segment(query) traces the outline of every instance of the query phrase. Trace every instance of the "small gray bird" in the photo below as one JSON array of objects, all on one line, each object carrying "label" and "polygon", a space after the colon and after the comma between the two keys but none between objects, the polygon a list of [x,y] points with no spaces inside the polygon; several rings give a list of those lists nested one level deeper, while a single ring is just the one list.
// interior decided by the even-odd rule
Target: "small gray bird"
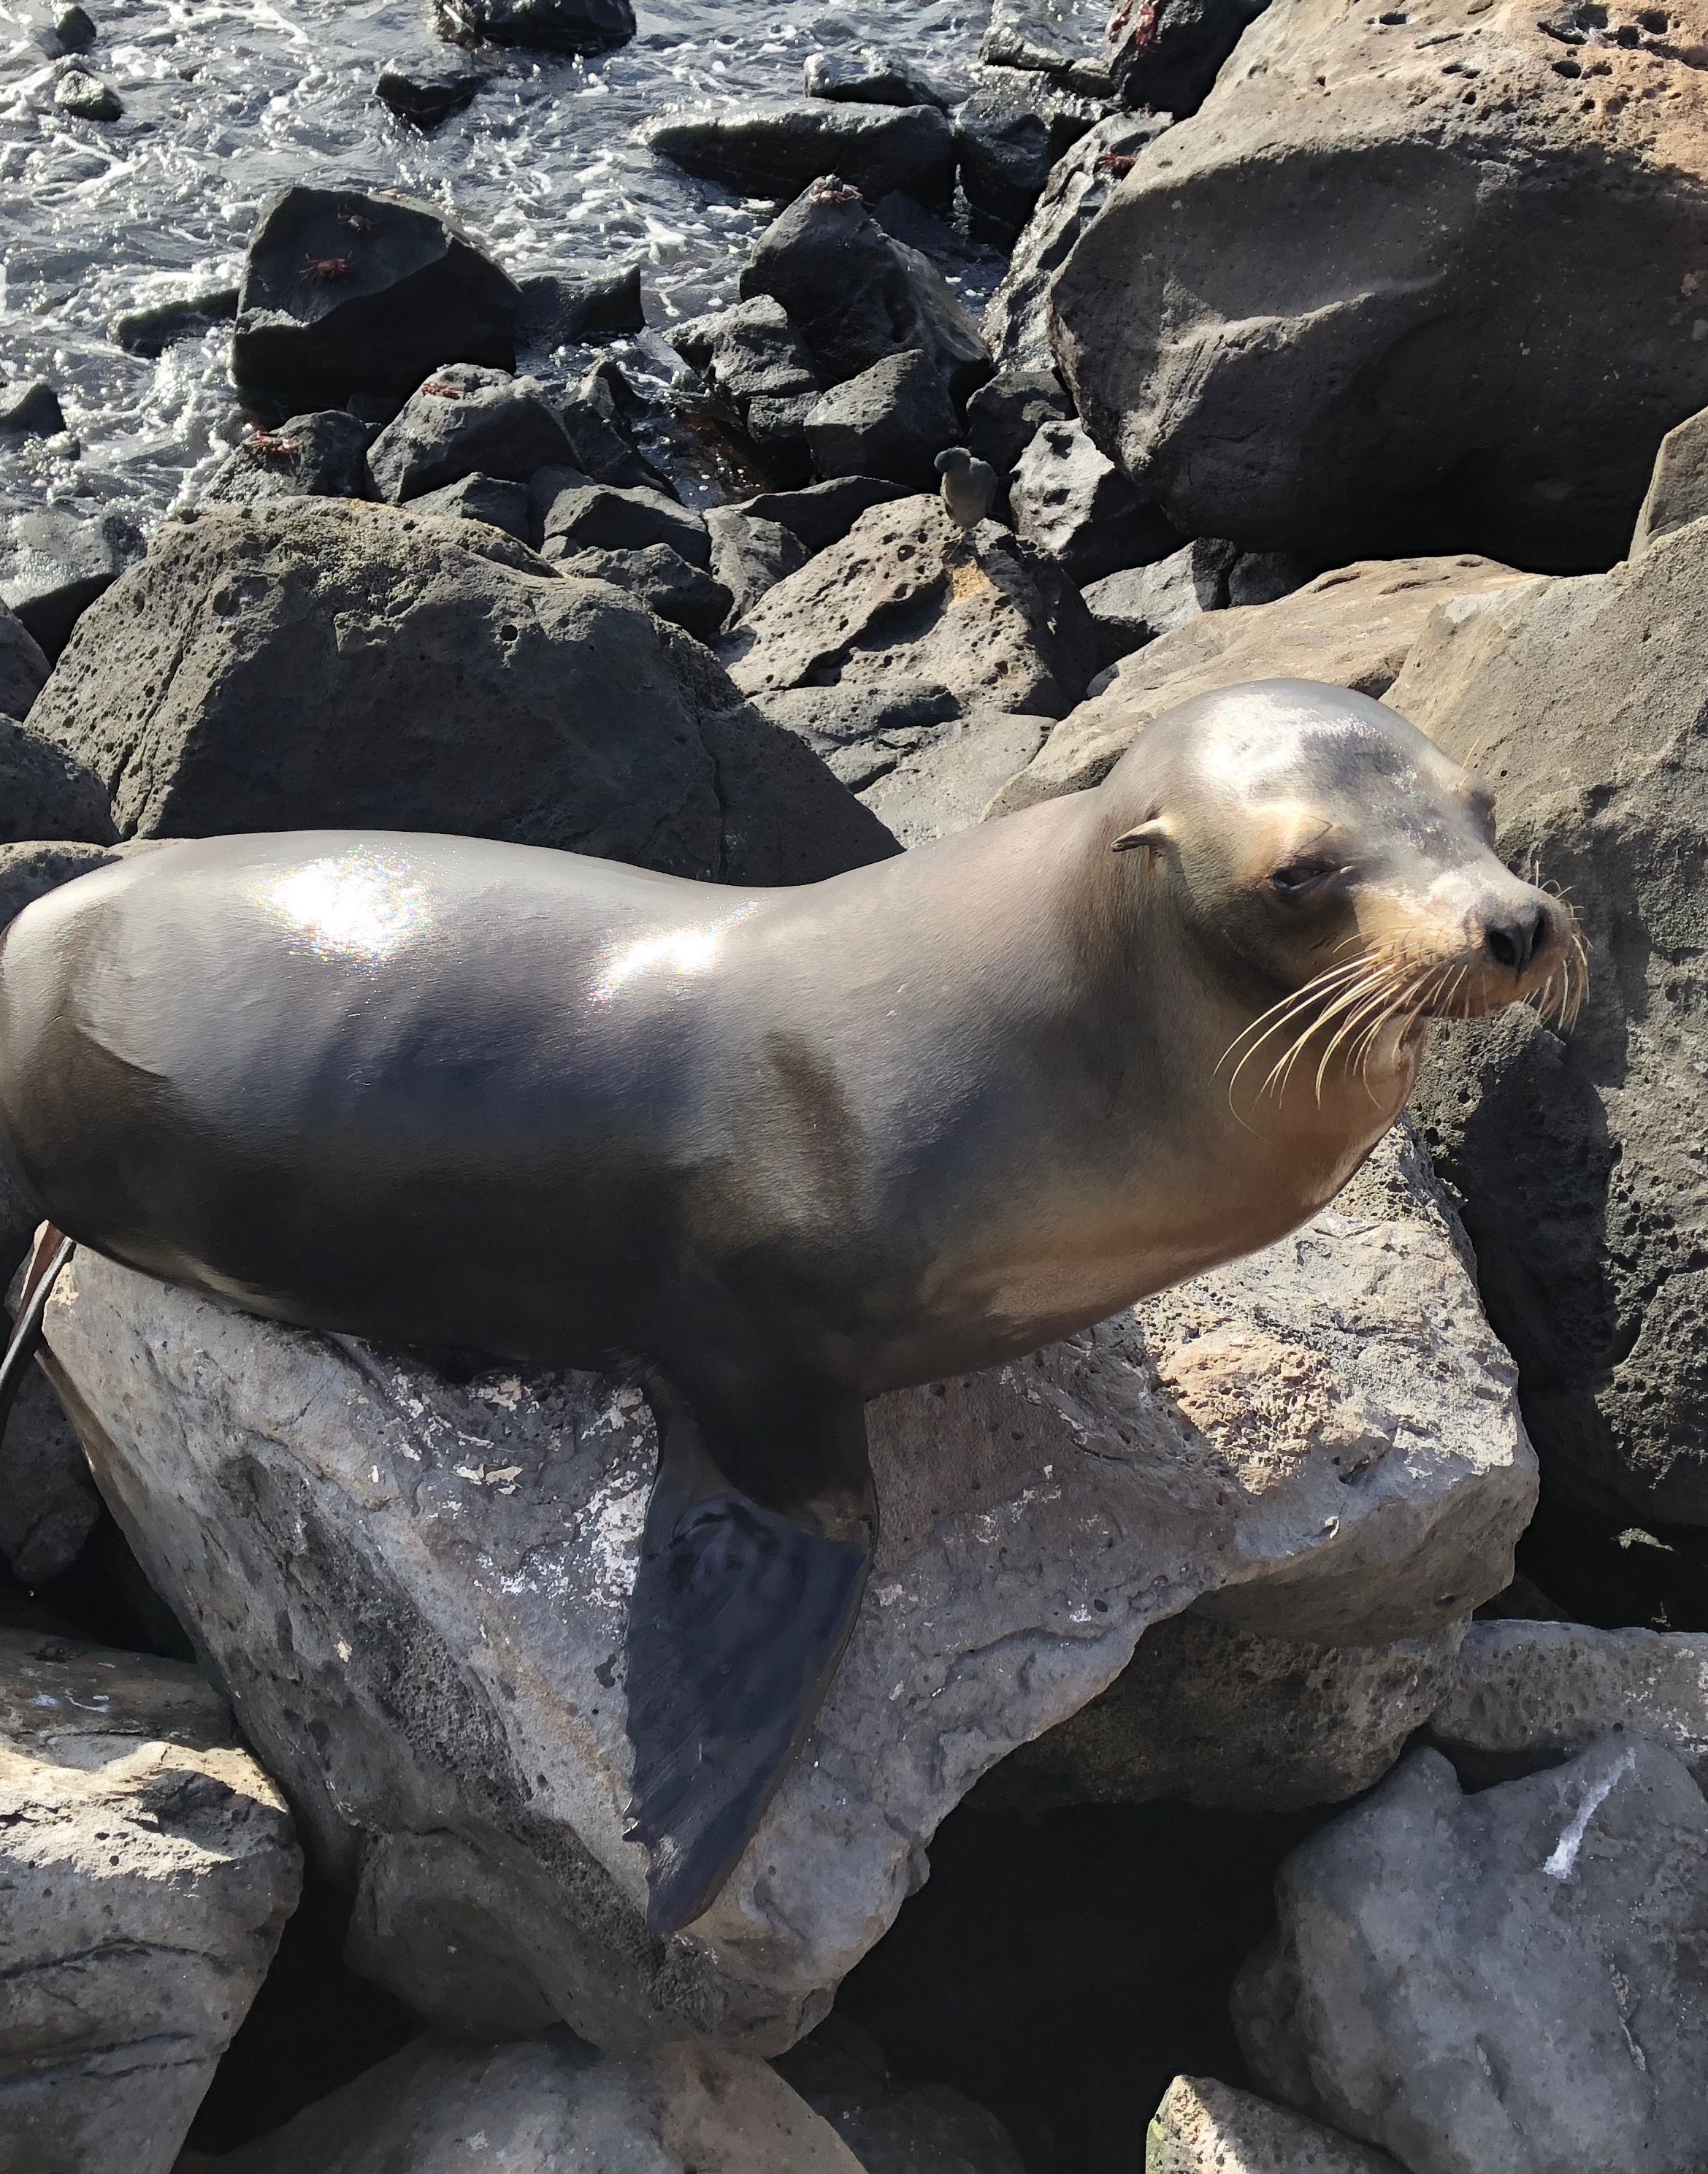
[{"label": "small gray bird", "polygon": [[954,446],[937,455],[934,465],[941,477],[941,498],[952,519],[965,531],[988,516],[998,484],[997,473],[988,463],[972,456],[965,446]]}]

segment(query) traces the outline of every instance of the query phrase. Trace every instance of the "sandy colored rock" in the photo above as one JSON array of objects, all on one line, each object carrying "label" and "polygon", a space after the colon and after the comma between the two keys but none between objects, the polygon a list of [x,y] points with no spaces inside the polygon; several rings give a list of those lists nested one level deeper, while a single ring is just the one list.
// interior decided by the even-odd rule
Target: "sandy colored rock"
[{"label": "sandy colored rock", "polygon": [[642,1931],[643,1865],[627,1826],[621,1636],[656,1441],[640,1393],[586,1375],[484,1374],[458,1387],[403,1357],[262,1322],[84,1254],[73,1259],[47,1311],[51,1366],[108,1496],[156,1586],[196,1629],[261,1752],[290,1789],[310,1850],[357,1899],[351,1950],[359,1966],[459,2030],[538,2030],[556,2016],[608,2049],[689,2034],[776,2052],[821,2020],[835,1985],[884,1931],[919,1879],[939,1820],[1005,1754],[1083,1706],[1124,1668],[1143,1629],[1199,1600],[1247,1630],[1337,1643],[1426,1637],[1505,1585],[1535,1485],[1507,1359],[1484,1323],[1456,1238],[1415,1149],[1394,1134],[1338,1204],[1281,1245],[1017,1365],[878,1400],[869,1415],[883,1532],[867,1602],[818,1724],[723,1895],[690,1932],[666,1942]]},{"label": "sandy colored rock", "polygon": [[1305,678],[1384,698],[1436,606],[1455,597],[1506,590],[1527,578],[1485,560],[1462,554],[1445,559],[1365,562],[1336,570],[1271,604],[1204,614],[1120,662],[1109,679],[1053,730],[1038,757],[998,794],[989,812],[998,815],[1098,783],[1144,727],[1176,705],[1218,688],[1267,678]]},{"label": "sandy colored rock", "polygon": [[1150,2125],[1146,2136],[1145,2174],[1400,2174],[1397,2161],[1302,2116],[1209,2079],[1180,2077],[1171,2085]]},{"label": "sandy colored rock", "polygon": [[301,1865],[283,1798],[237,1741],[223,1702],[196,1669],[176,1663],[0,1630],[0,2132],[3,2174],[56,2174],[122,2165],[126,2174],[167,2174],[220,2055],[248,2009],[297,1898]]}]

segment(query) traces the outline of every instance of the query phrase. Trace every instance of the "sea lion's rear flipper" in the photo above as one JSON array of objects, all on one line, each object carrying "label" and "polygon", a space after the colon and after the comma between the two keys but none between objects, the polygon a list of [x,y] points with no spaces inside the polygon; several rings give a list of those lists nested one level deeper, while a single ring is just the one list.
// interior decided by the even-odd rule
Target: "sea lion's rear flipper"
[{"label": "sea lion's rear flipper", "polygon": [[0,1439],[3,1434],[29,1363],[41,1345],[43,1318],[57,1279],[74,1252],[74,1242],[51,1225],[44,1224],[38,1230],[22,1290],[18,1315],[0,1364]]},{"label": "sea lion's rear flipper", "polygon": [[673,1400],[660,1405],[661,1457],[645,1528],[625,1640],[628,1729],[635,1755],[629,1834],[650,1851],[648,1929],[671,1932],[702,1914],[734,1867],[815,1717],[852,1628],[871,1560],[876,1524],[860,1398],[836,1389],[814,1395],[788,1462],[792,1499],[786,1511],[765,1506],[738,1489],[715,1460],[695,1414]]}]

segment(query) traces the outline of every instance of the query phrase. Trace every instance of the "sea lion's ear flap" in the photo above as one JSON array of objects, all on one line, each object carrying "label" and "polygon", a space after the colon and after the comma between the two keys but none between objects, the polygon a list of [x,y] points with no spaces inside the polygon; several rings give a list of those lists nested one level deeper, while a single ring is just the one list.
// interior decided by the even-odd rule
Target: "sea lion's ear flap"
[{"label": "sea lion's ear flap", "polygon": [[1165,819],[1159,814],[1154,814],[1143,823],[1116,837],[1112,842],[1111,850],[1119,852],[1143,847],[1153,859],[1172,834]]}]

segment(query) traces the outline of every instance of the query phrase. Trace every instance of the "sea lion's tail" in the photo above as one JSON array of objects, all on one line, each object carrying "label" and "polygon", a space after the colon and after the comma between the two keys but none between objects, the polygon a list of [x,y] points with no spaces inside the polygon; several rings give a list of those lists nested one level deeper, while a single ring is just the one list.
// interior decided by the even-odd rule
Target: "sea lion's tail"
[{"label": "sea lion's tail", "polygon": [[[736,1488],[712,1457],[696,1414],[673,1398],[658,1400],[662,1453],[646,1522],[625,1639],[628,1728],[635,1755],[628,1835],[650,1851],[648,1930],[666,1933],[691,1922],[709,1906],[750,1840],[816,1715],[852,1629],[869,1568],[876,1528],[861,1399],[845,1390],[825,1390],[826,1409],[802,1413],[801,1507],[793,1514],[762,1506]],[[813,1438],[836,1443],[829,1474],[813,1455]]]}]

